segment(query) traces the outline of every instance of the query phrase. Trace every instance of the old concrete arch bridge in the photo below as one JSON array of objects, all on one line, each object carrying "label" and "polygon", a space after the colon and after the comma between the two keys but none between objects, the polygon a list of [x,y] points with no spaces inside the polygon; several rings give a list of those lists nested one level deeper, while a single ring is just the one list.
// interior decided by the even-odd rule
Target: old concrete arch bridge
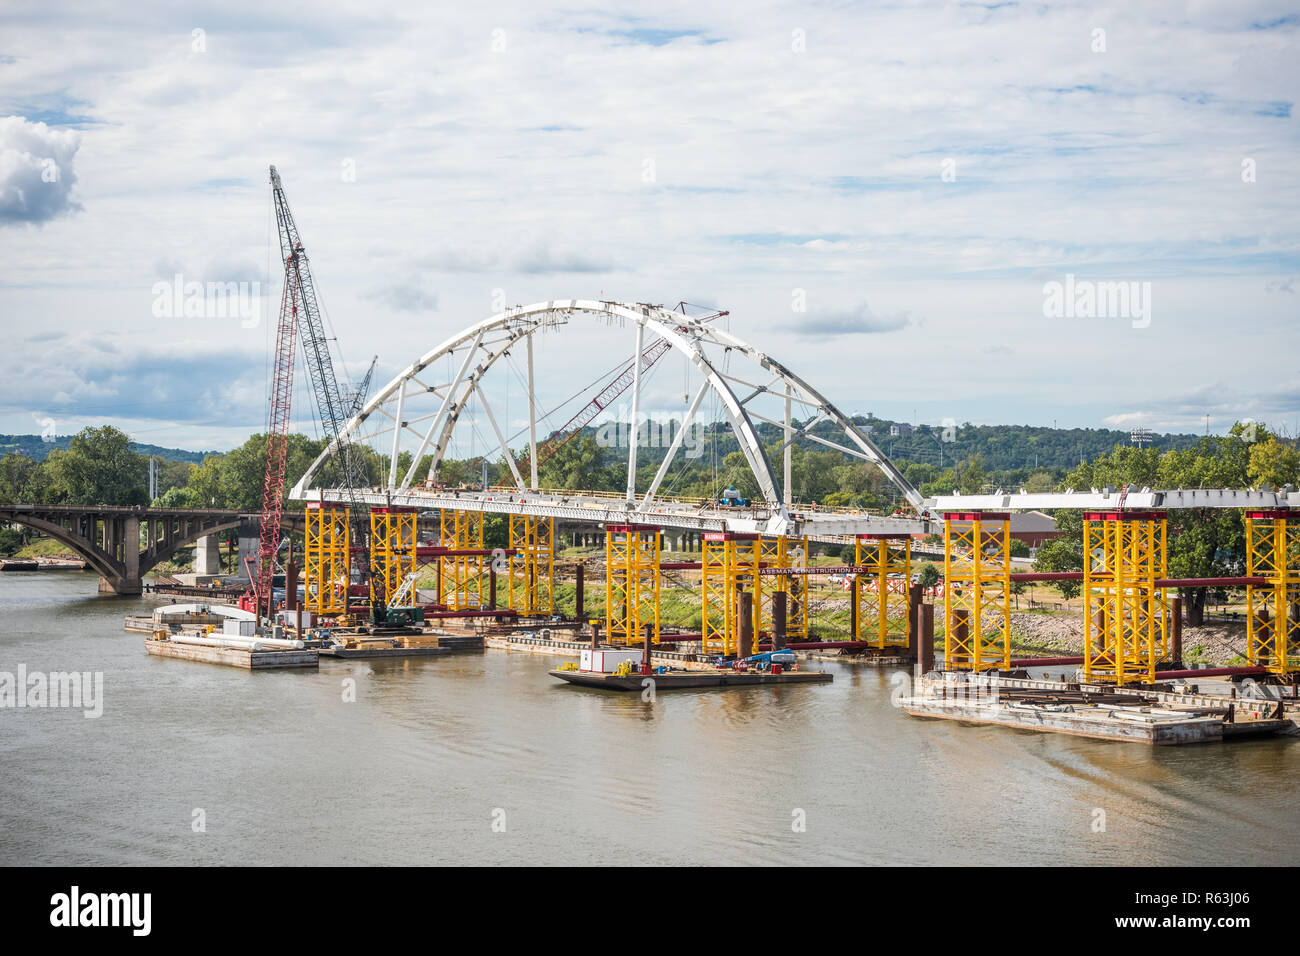
[{"label": "old concrete arch bridge", "polygon": [[[256,526],[261,514],[219,509],[170,509],[166,508],[21,504],[0,504],[0,522],[25,526],[45,534],[64,544],[81,557],[100,575],[100,592],[109,594],[136,595],[142,593],[144,576],[157,565],[172,558],[179,549],[226,530]],[[283,523],[287,529],[302,530],[302,515],[286,515]]]}]

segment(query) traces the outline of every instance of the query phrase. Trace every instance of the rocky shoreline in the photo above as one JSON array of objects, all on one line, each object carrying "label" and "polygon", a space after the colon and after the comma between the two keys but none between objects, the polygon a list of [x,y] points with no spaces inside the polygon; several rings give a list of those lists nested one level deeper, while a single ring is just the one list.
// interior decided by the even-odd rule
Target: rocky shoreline
[{"label": "rocky shoreline", "polygon": [[[1077,614],[1012,612],[1011,619],[1013,647],[1027,656],[1077,656],[1083,654],[1083,617]],[[1197,661],[1217,665],[1241,662],[1246,650],[1246,628],[1244,622],[1212,622],[1199,627],[1183,626],[1184,662]]]}]

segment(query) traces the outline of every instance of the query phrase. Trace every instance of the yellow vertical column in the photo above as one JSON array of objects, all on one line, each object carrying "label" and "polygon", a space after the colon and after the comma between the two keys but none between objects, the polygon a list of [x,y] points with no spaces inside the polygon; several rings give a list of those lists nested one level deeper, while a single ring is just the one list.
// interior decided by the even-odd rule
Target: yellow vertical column
[{"label": "yellow vertical column", "polygon": [[725,655],[729,653],[727,646],[727,603],[728,551],[725,535],[718,533],[706,533],[702,536],[701,559],[702,591],[702,652],[711,655]]},{"label": "yellow vertical column", "polygon": [[870,569],[860,577],[857,591],[859,636],[855,635],[853,639],[874,643],[879,650],[889,646],[906,646],[908,639],[909,592],[911,585],[911,538],[904,534],[864,534],[857,537],[855,551],[855,565]]},{"label": "yellow vertical column", "polygon": [[997,668],[1010,669],[1010,517],[1008,513],[975,512],[959,513],[945,513],[945,581],[944,594],[945,666],[949,669],[969,669],[977,672]]},{"label": "yellow vertical column", "polygon": [[483,585],[486,557],[480,553],[484,550],[484,516],[482,512],[443,509],[440,514],[440,539],[443,546],[456,553],[440,557],[440,603],[452,610],[472,610],[487,606]]},{"label": "yellow vertical column", "polygon": [[509,521],[509,545],[511,552],[508,564],[508,606],[521,614],[531,616],[554,614],[554,519],[521,515],[511,515]]},{"label": "yellow vertical column", "polygon": [[1247,572],[1249,576],[1267,578],[1267,584],[1247,586],[1247,611],[1248,629],[1247,658],[1250,664],[1267,668],[1272,673],[1284,675],[1300,670],[1300,519],[1285,511],[1249,512],[1246,517],[1247,547]]},{"label": "yellow vertical column", "polygon": [[738,589],[744,587],[754,594],[752,623],[756,641],[760,632],[762,621],[762,586],[759,571],[761,564],[762,543],[758,535],[728,532],[705,533],[702,563],[702,627],[704,652],[729,656],[737,653],[740,631]]},{"label": "yellow vertical column", "polygon": [[[808,626],[806,610],[808,579],[806,573],[785,575],[755,576],[759,586],[755,587],[756,603],[759,607],[758,623],[755,631],[756,639],[772,634],[774,597],[778,593],[786,593],[786,629],[787,641],[794,642],[806,639]],[[763,567],[786,569],[807,568],[807,537],[768,536],[760,538],[760,562]]]},{"label": "yellow vertical column", "polygon": [[1118,685],[1154,682],[1158,661],[1168,653],[1167,604],[1164,590],[1155,583],[1167,574],[1167,522],[1165,512],[1107,512],[1087,512],[1084,517],[1084,552],[1083,587],[1085,603],[1084,680],[1115,681]]},{"label": "yellow vertical column", "polygon": [[606,527],[606,630],[608,643],[639,644],[644,640],[644,627],[650,625],[652,642],[658,642],[660,629],[660,529],[656,526],[640,525]]},{"label": "yellow vertical column", "polygon": [[304,610],[320,615],[334,615],[345,614],[347,610],[347,589],[350,578],[350,535],[347,509],[318,503],[307,504],[305,515],[304,580]]},{"label": "yellow vertical column", "polygon": [[416,511],[410,508],[386,507],[370,509],[370,550],[372,587],[382,587],[384,601],[388,604],[407,579],[414,575],[416,563]]}]

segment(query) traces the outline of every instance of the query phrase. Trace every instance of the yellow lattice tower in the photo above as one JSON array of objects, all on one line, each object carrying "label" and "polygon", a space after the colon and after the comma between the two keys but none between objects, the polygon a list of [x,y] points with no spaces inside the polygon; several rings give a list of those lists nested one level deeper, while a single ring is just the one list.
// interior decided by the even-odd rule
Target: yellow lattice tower
[{"label": "yellow lattice tower", "polygon": [[316,503],[307,504],[305,515],[304,584],[304,610],[320,615],[333,615],[346,614],[350,576],[350,538],[348,512],[346,508]]},{"label": "yellow lattice tower", "polygon": [[946,667],[950,670],[970,669],[977,672],[997,668],[1010,669],[1010,516],[1006,513],[972,512],[945,514],[944,646]]},{"label": "yellow lattice tower", "polygon": [[641,644],[644,640],[644,625],[651,625],[652,642],[658,642],[660,625],[660,528],[648,525],[627,525],[606,527],[606,627],[607,641],[612,644]]},{"label": "yellow lattice tower", "polygon": [[1268,578],[1268,584],[1247,586],[1247,609],[1248,631],[1247,657],[1250,664],[1264,667],[1273,673],[1285,675],[1300,669],[1300,516],[1284,511],[1247,512],[1246,521],[1247,551],[1247,575]]},{"label": "yellow lattice tower", "polygon": [[854,634],[852,640],[873,643],[879,650],[889,646],[906,646],[908,642],[909,610],[909,594],[911,583],[911,537],[906,534],[860,534],[856,539],[855,566],[870,568],[860,576],[857,590],[859,634]]},{"label": "yellow lattice tower", "polygon": [[[805,573],[788,575],[758,576],[755,590],[760,622],[755,632],[757,641],[765,634],[771,636],[774,625],[774,600],[777,593],[786,593],[786,634],[788,642],[796,642],[807,639],[808,627],[807,613],[808,577]],[[807,567],[808,549],[807,537],[768,536],[760,538],[760,560],[762,565],[769,568],[794,569]]]},{"label": "yellow lattice tower", "polygon": [[511,553],[508,563],[508,606],[523,616],[554,615],[554,519],[512,514],[509,520],[509,546]]},{"label": "yellow lattice tower", "polygon": [[753,627],[756,640],[761,624],[762,587],[758,571],[761,565],[762,544],[758,535],[728,532],[715,532],[703,534],[702,569],[702,649],[704,653],[731,656],[738,651],[740,630],[738,590],[742,587],[753,592]]},{"label": "yellow lattice tower", "polygon": [[[486,555],[470,553],[442,555],[439,559],[439,603],[451,610],[472,610],[487,606],[484,583]],[[484,548],[484,517],[483,512],[443,509],[440,514],[440,541],[443,546],[455,552],[482,552]]]},{"label": "yellow lattice tower", "polygon": [[1085,599],[1084,680],[1113,681],[1118,684],[1154,683],[1157,664],[1167,653],[1167,605],[1164,592],[1155,582],[1166,577],[1167,523],[1165,512],[1107,512],[1085,512],[1083,537],[1084,567],[1083,591]]},{"label": "yellow lattice tower", "polygon": [[370,563],[372,583],[382,582],[384,599],[387,603],[406,579],[415,573],[417,540],[416,533],[417,515],[415,509],[395,507],[373,508],[370,513]]}]

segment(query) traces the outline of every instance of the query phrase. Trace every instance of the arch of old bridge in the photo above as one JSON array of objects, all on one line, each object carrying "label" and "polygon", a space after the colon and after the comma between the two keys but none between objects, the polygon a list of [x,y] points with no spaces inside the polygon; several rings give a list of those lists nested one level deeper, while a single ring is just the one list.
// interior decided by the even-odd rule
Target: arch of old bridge
[{"label": "arch of old bridge", "polygon": [[[144,575],[160,563],[169,559],[180,549],[205,536],[245,525],[256,525],[260,520],[260,514],[220,509],[176,509],[132,507],[19,504],[0,504],[0,522],[19,524],[44,533],[64,544],[85,560],[101,576],[100,592],[134,596],[141,593]],[[304,519],[299,515],[289,515],[283,520],[286,527],[301,529]]]}]

